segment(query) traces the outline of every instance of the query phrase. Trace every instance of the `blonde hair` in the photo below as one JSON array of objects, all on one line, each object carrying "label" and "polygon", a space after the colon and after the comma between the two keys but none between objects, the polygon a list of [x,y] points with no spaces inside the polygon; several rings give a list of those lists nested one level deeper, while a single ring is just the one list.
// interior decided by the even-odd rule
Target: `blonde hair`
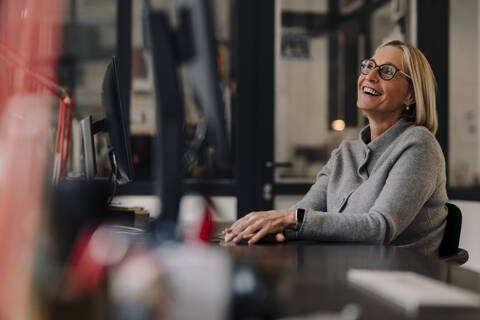
[{"label": "blonde hair", "polygon": [[410,82],[413,87],[413,92],[416,103],[410,106],[410,111],[405,111],[404,116],[408,118],[412,118],[416,124],[424,126],[435,135],[438,127],[438,122],[436,110],[436,81],[428,61],[420,50],[410,45],[398,40],[394,40],[386,43],[377,48],[377,52],[381,48],[388,46],[393,46],[402,50],[403,56],[403,71],[411,77]]}]

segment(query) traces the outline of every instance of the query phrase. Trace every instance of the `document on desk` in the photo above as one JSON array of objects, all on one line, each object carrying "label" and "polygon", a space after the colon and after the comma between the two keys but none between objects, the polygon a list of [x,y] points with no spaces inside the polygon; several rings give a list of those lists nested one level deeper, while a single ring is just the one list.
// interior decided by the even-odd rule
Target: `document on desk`
[{"label": "document on desk", "polygon": [[370,270],[350,269],[347,274],[348,281],[377,295],[403,308],[407,313],[416,314],[421,307],[433,307],[446,308],[444,307],[480,308],[480,294],[427,277],[413,272],[399,271],[388,271]]}]

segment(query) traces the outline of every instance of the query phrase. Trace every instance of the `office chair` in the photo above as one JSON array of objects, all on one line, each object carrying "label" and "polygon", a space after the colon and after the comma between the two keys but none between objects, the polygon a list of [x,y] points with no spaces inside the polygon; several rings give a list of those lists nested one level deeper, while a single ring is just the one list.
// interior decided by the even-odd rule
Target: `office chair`
[{"label": "office chair", "polygon": [[468,260],[469,256],[467,251],[459,247],[460,232],[461,232],[462,217],[461,210],[455,205],[451,203],[446,204],[448,210],[447,221],[445,229],[443,238],[439,248],[439,255],[440,259],[448,262],[452,262],[460,265],[464,264]]}]

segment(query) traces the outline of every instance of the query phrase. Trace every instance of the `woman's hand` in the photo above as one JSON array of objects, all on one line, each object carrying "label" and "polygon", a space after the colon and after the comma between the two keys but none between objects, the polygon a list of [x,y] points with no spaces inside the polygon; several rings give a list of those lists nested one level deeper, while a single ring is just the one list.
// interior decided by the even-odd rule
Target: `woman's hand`
[{"label": "woman's hand", "polygon": [[275,210],[271,211],[252,212],[237,221],[229,228],[224,231],[225,239],[226,242],[232,241],[237,242],[243,239],[247,239],[249,244],[252,244],[257,242],[264,237],[271,234],[275,234],[276,241],[281,242],[285,241],[285,237],[282,232],[286,227],[295,228],[297,224],[295,210]]}]

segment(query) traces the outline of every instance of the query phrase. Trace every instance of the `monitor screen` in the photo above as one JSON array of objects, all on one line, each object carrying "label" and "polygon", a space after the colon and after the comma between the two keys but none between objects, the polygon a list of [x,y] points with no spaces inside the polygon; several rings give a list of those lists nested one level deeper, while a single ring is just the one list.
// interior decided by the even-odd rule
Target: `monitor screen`
[{"label": "monitor screen", "polygon": [[218,76],[212,11],[208,0],[177,0],[177,17],[182,27],[190,36],[182,41],[191,41],[190,46],[191,54],[182,62],[187,72],[187,78],[202,112],[205,116],[208,127],[208,133],[207,137],[209,144],[214,150],[213,159],[215,164],[221,168],[228,168],[229,162],[229,150],[226,126],[225,113],[225,108],[221,93],[219,76]]},{"label": "monitor screen", "polygon": [[120,81],[118,59],[114,56],[108,66],[104,77],[102,89],[102,106],[106,116],[106,128],[109,136],[111,151],[113,151],[113,161],[112,165],[114,172],[116,172],[117,183],[122,184],[133,181],[134,177],[133,159],[131,150],[130,133],[128,119],[128,103],[124,101],[122,92],[123,88],[120,85]]},{"label": "monitor screen", "polygon": [[[155,92],[157,133],[154,140],[155,158],[153,167],[155,174],[155,189],[162,203],[160,216],[158,221],[162,220],[165,226],[165,220],[176,222],[181,194],[181,180],[183,173],[182,162],[184,138],[183,134],[184,114],[184,104],[182,92],[179,84],[180,79],[177,73],[177,63],[175,55],[174,43],[168,19],[164,12],[153,10],[147,7],[144,13],[144,32],[146,43],[150,50],[152,58],[153,74]],[[157,227],[162,227],[162,223],[158,223]]]},{"label": "monitor screen", "polygon": [[207,125],[207,140],[209,145],[214,151],[212,158],[215,165],[219,168],[228,168],[229,151],[226,126],[224,105],[221,94],[216,59],[212,15],[208,1],[201,0],[177,1],[176,11],[178,15],[176,30],[171,26],[166,12],[155,10],[147,6],[144,13],[144,28],[145,42],[151,53],[156,102],[157,132],[155,143],[156,157],[155,166],[157,192],[162,202],[162,210],[157,225],[158,229],[162,227],[161,221],[169,220],[177,223],[179,203],[182,192],[182,178],[185,170],[183,161],[185,138],[184,134],[185,114],[184,95],[181,85],[181,77],[178,70],[181,65],[185,68],[187,79]]}]

